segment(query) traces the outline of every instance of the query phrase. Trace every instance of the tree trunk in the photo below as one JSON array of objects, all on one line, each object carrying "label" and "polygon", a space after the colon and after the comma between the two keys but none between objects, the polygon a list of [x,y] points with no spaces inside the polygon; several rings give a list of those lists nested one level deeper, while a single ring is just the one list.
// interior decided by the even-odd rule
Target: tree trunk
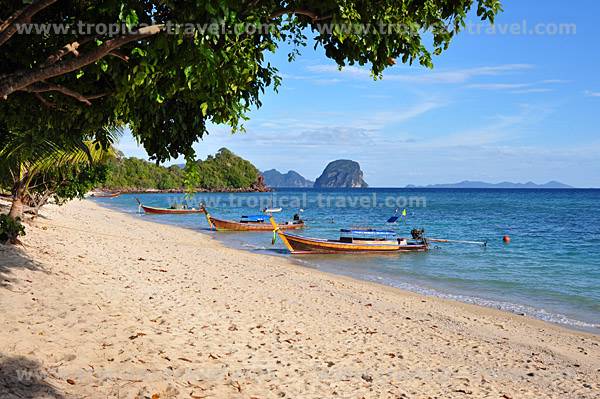
[{"label": "tree trunk", "polygon": [[24,211],[23,197],[25,192],[24,188],[19,184],[14,191],[13,189],[12,205],[10,210],[9,215],[12,219],[23,219],[23,209]]},{"label": "tree trunk", "polygon": [[51,190],[45,190],[43,194],[38,198],[36,200],[33,207],[32,206],[32,210],[34,217],[37,217],[41,208],[42,207],[47,204],[48,200],[53,193],[53,191]]}]

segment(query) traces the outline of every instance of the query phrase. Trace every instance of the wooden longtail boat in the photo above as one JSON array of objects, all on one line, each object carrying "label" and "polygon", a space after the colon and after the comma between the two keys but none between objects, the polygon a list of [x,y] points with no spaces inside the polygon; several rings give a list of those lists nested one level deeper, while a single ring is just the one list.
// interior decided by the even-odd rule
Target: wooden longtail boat
[{"label": "wooden longtail boat", "polygon": [[[271,231],[274,229],[268,221],[269,216],[263,215],[242,216],[239,222],[236,221],[214,218],[204,208],[207,221],[212,228],[218,231]],[[304,221],[297,219],[299,220],[289,221],[280,225],[279,228],[283,230],[298,229],[304,228],[305,226]]]},{"label": "wooden longtail boat", "polygon": [[270,221],[275,232],[280,238],[288,250],[293,254],[321,254],[344,253],[387,253],[410,252],[423,252],[428,250],[428,244],[426,239],[407,239],[397,237],[396,233],[392,231],[362,230],[348,230],[342,229],[340,239],[333,240],[310,238],[283,232],[281,226],[280,227],[271,216]]},{"label": "wooden longtail boat", "polygon": [[205,212],[200,209],[179,209],[161,208],[153,207],[142,205],[139,206],[144,210],[145,213],[154,214],[200,214]]},{"label": "wooden longtail boat", "polygon": [[143,209],[145,213],[152,214],[196,214],[205,213],[203,208],[198,209],[192,208],[187,209],[185,208],[177,209],[179,208],[162,208],[147,206],[142,204],[139,199],[135,198],[141,209]]},{"label": "wooden longtail boat", "polygon": [[121,194],[120,192],[108,193],[103,192],[100,192],[96,193],[92,193],[91,196],[97,198],[112,198],[120,196]]}]

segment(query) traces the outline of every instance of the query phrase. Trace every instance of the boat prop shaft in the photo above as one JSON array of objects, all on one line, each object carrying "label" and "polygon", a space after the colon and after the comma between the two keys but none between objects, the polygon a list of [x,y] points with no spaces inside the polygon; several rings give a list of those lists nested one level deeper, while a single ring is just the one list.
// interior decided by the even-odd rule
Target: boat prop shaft
[{"label": "boat prop shaft", "polygon": [[471,244],[484,246],[487,246],[487,241],[480,242],[476,241],[472,241],[458,240],[443,239],[427,238],[427,241],[431,242],[446,243],[452,243]]}]

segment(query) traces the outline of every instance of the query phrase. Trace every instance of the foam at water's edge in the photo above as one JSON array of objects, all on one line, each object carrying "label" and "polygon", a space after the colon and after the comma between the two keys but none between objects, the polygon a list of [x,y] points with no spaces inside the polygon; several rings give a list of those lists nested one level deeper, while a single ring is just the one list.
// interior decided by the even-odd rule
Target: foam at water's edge
[{"label": "foam at water's edge", "polygon": [[[490,300],[473,296],[444,293],[439,291],[410,284],[387,280],[378,276],[364,276],[363,279],[376,282],[425,295],[446,299],[459,301],[465,303],[488,307],[521,315],[523,315],[549,322],[589,330],[600,329],[600,324],[595,324],[573,319],[562,314],[549,312],[543,309],[534,308],[530,306],[501,301]],[[592,332],[598,333],[597,330]]]},{"label": "foam at water's edge", "polygon": [[[597,334],[600,328],[600,324],[590,323],[574,319],[562,314],[558,313],[549,312],[545,310],[525,305],[502,301],[497,301],[473,296],[452,294],[442,292],[437,290],[416,285],[397,281],[373,275],[363,275],[355,273],[341,273],[350,277],[362,280],[373,282],[424,295],[444,299],[453,300],[461,302],[500,310],[516,314],[535,318],[540,320],[587,331]],[[319,269],[325,271],[331,271],[326,267],[321,267],[320,265],[301,259],[294,259],[295,262],[303,266]]]},{"label": "foam at water's edge", "polygon": [[[369,281],[420,294],[437,298],[453,300],[465,303],[492,308],[516,314],[535,318],[544,321],[597,333],[600,328],[600,324],[590,323],[574,319],[562,314],[549,312],[543,309],[539,309],[534,307],[508,302],[491,300],[474,296],[451,294],[428,288],[412,284],[395,281],[378,276],[361,275],[354,273],[345,273],[347,276],[361,280]],[[294,258],[293,261],[303,266],[318,269],[325,271],[330,271],[327,267],[302,259]]]}]

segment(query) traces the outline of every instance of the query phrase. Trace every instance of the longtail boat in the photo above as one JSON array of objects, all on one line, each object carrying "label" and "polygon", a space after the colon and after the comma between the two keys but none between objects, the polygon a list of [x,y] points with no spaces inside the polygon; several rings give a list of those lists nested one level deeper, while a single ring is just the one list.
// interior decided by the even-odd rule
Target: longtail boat
[{"label": "longtail boat", "polygon": [[398,237],[394,231],[385,230],[363,229],[342,229],[339,239],[333,240],[305,237],[293,234],[283,232],[282,226],[278,225],[271,216],[270,220],[273,230],[280,238],[288,250],[293,254],[321,254],[344,253],[387,253],[410,252],[426,252],[429,248],[426,238],[421,237],[409,239]]},{"label": "longtail boat", "polygon": [[96,193],[92,193],[91,196],[97,198],[112,198],[120,196],[122,194],[119,192],[94,192]]},{"label": "longtail boat", "polygon": [[[215,218],[208,213],[205,208],[201,208],[205,210],[205,215],[210,227],[218,231],[272,231],[273,229],[270,223],[268,222],[269,216],[263,214],[259,215],[250,215],[241,217],[240,221],[235,221]],[[300,229],[305,227],[305,223],[298,217],[291,221],[289,221],[279,225],[279,228],[283,230]]]},{"label": "longtail boat", "polygon": [[144,205],[136,198],[140,208],[146,213],[151,214],[199,214],[204,213],[203,208],[198,209],[192,208],[165,208],[153,207]]}]

